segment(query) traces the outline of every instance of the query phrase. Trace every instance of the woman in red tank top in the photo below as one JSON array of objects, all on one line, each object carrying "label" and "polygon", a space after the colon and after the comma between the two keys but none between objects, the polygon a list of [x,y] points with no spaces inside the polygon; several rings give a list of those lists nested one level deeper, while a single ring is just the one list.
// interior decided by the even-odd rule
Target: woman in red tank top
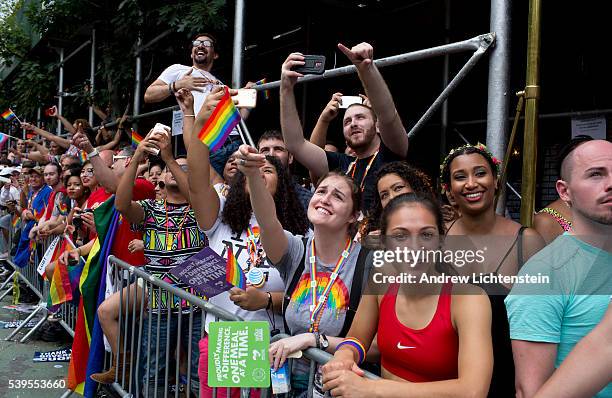
[{"label": "woman in red tank top", "polygon": [[[324,389],[334,396],[369,397],[431,397],[444,396],[455,397],[470,396],[485,397],[488,391],[493,363],[491,336],[491,308],[488,298],[480,288],[469,285],[455,285],[451,283],[419,283],[422,277],[430,278],[456,274],[452,268],[441,264],[421,262],[409,265],[393,262],[373,271],[371,282],[378,283],[383,291],[363,295],[348,336],[356,343],[339,345],[333,360],[323,367]],[[418,249],[435,250],[439,248],[444,231],[443,221],[439,204],[429,197],[412,193],[395,197],[383,210],[380,225],[385,249],[389,251]],[[381,358],[383,380],[366,380],[357,364],[373,341],[376,335]],[[407,283],[382,283],[383,277],[405,276]]]}]

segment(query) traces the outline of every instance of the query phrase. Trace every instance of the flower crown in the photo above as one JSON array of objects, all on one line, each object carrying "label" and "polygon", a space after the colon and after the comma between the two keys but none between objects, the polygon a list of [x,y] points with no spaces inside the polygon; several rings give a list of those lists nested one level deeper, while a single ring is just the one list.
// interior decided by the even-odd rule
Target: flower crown
[{"label": "flower crown", "polygon": [[474,148],[482,155],[491,159],[495,167],[494,171],[497,177],[499,177],[501,172],[501,168],[500,166],[502,162],[494,156],[488,149],[485,145],[479,142],[475,145],[468,144],[452,149],[445,158],[440,166],[440,174],[439,178],[441,190],[441,193],[444,194],[449,191],[448,185],[443,179],[444,170],[449,166],[449,162],[455,157],[453,155],[457,152],[461,151],[468,148]]}]

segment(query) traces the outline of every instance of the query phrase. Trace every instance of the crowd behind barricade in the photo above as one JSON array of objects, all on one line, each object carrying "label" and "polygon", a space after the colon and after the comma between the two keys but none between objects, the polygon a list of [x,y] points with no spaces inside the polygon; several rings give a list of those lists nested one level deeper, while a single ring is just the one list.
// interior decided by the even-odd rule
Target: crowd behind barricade
[{"label": "crowd behind barricade", "polygon": [[[108,240],[101,231],[102,206],[119,213],[108,252],[164,281],[170,270],[208,246],[222,257],[234,256],[246,276],[247,288],[235,288],[211,298],[209,302],[246,320],[269,321],[271,333],[291,335],[269,345],[271,367],[278,370],[295,352],[314,347],[333,353],[333,359],[318,369],[314,387],[309,384],[307,363],[293,360],[290,397],[305,397],[309,389],[342,397],[507,397],[612,396],[610,353],[610,300],[612,296],[612,143],[581,136],[569,142],[559,159],[558,199],[536,215],[533,229],[495,213],[501,164],[482,143],[452,149],[441,164],[439,176],[430,176],[409,164],[407,133],[388,86],[374,62],[374,49],[369,43],[337,47],[357,69],[356,91],[362,100],[347,107],[342,105],[343,93],[332,94],[308,140],[299,119],[294,90],[305,56],[292,52],[281,66],[279,129],[258,133],[257,148],[242,143],[235,128],[220,149],[212,152],[199,135],[226,95],[232,95],[210,71],[218,55],[214,36],[200,33],[192,40],[191,65],[170,65],[147,89],[143,98],[152,104],[174,95],[183,113],[183,140],[187,155],[174,157],[170,133],[153,129],[135,146],[120,119],[116,131],[101,129],[96,135],[83,118],[72,123],[57,113],[53,114],[70,134],[64,139],[26,122],[21,125],[39,139],[17,141],[0,164],[0,203],[5,213],[0,219],[0,254],[22,268],[32,261],[37,242],[52,236],[68,236],[75,245],[58,259],[63,265],[91,259]],[[123,353],[116,336],[126,333],[119,321],[120,293],[107,293],[93,309],[114,357]],[[202,397],[213,396],[208,383],[207,337],[194,333],[191,342],[191,370],[179,358],[181,371],[191,373],[192,392]],[[140,362],[151,364],[136,383],[141,386],[154,384],[154,375],[164,370],[167,346],[153,350],[143,343],[159,330],[176,330],[163,318],[154,317],[142,336]],[[443,247],[449,251],[486,250],[482,260],[470,268],[446,258],[403,260],[386,255],[408,251],[440,252]],[[122,291],[134,300],[148,296],[145,305],[159,312],[172,304],[142,291],[143,287],[134,282]],[[86,376],[100,384],[112,384],[116,374],[137,365],[113,360],[110,367]],[[341,118],[346,151],[327,143],[328,127],[334,118]],[[290,172],[295,161],[307,168],[311,184],[303,184]],[[212,317],[196,312],[192,328],[208,330]],[[6,246],[11,228],[19,235],[13,248]],[[362,368],[383,376],[380,380],[364,379]],[[554,282],[522,283],[536,276]],[[386,256],[382,268],[374,261],[381,252]],[[241,108],[241,117],[246,120],[250,110]],[[178,288],[191,291],[188,285],[176,282]]]}]

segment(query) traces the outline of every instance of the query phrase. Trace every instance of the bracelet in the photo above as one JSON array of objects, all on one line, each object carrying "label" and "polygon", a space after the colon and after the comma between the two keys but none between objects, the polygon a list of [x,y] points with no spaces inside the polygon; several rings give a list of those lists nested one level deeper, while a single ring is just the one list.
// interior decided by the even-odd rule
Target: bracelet
[{"label": "bracelet", "polygon": [[355,349],[358,353],[359,357],[358,364],[361,364],[365,358],[365,353],[366,353],[364,345],[357,339],[356,338],[348,337],[350,338],[346,338],[340,343],[336,346],[336,350],[337,352],[339,348],[343,346],[349,346]]},{"label": "bracelet", "polygon": [[87,158],[90,159],[94,157],[99,155],[99,153],[97,149],[98,148],[94,148],[93,152],[87,153]]},{"label": "bracelet", "polygon": [[270,292],[266,292],[266,293],[268,296],[268,302],[266,308],[266,310],[272,309],[273,307],[273,305],[272,296]]},{"label": "bracelet", "polygon": [[186,114],[182,116],[187,117],[195,117],[195,114],[190,114],[188,115]]}]

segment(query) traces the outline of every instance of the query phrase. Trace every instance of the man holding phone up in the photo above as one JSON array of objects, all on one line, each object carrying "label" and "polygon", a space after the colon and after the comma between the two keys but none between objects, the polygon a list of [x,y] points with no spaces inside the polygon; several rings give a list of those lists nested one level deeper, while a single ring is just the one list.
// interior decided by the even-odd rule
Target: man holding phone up
[{"label": "man holding phone up", "polygon": [[303,132],[297,112],[293,88],[301,74],[291,69],[304,65],[304,56],[299,53],[291,53],[282,66],[280,94],[282,131],[287,148],[315,177],[319,177],[331,170],[338,169],[352,177],[363,193],[363,208],[366,212],[372,206],[376,188],[374,182],[376,171],[386,163],[407,158],[408,137],[394,104],[391,94],[384,80],[373,61],[373,47],[367,43],[362,43],[350,49],[341,44],[337,46],[356,67],[361,81],[372,107],[357,103],[348,107],[343,118],[343,131],[346,142],[356,153],[356,157],[338,153],[327,152],[318,146],[304,139]]}]

